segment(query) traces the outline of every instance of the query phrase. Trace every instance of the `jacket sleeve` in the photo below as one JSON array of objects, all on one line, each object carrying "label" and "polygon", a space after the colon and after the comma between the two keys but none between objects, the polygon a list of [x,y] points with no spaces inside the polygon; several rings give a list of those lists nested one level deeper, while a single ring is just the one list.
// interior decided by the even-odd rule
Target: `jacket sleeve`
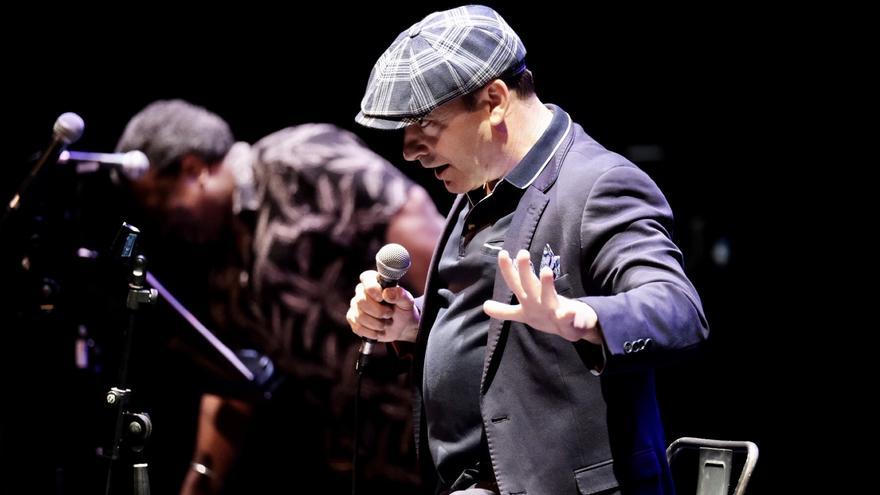
[{"label": "jacket sleeve", "polygon": [[583,278],[588,296],[578,299],[595,308],[605,341],[607,361],[602,373],[610,373],[652,366],[675,355],[672,351],[680,351],[696,346],[708,336],[708,326],[697,291],[684,273],[681,252],[671,239],[672,212],[665,198],[657,186],[643,171],[632,165],[622,165],[607,170],[597,179],[585,205],[581,221],[580,239],[583,256]]}]

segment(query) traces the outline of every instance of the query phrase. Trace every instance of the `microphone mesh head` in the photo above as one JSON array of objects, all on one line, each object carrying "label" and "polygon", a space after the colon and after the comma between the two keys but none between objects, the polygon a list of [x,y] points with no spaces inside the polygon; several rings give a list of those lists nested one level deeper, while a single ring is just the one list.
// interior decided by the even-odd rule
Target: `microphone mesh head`
[{"label": "microphone mesh head", "polygon": [[84,128],[84,121],[80,116],[72,112],[68,112],[59,116],[53,127],[53,133],[54,137],[61,140],[66,146],[78,140],[82,135]]},{"label": "microphone mesh head", "polygon": [[144,153],[138,150],[132,150],[124,154],[122,160],[122,165],[123,173],[131,180],[137,180],[145,174],[149,167],[149,159]]},{"label": "microphone mesh head", "polygon": [[376,256],[377,271],[381,277],[392,280],[398,280],[402,278],[411,265],[411,260],[408,251],[401,245],[395,243],[391,243],[382,247],[378,252]]}]

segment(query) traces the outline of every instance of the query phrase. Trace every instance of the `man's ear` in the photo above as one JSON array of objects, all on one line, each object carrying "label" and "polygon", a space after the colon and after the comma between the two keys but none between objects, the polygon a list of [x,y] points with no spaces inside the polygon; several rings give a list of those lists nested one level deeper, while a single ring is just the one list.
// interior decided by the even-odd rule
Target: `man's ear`
[{"label": "man's ear", "polygon": [[495,79],[484,88],[484,93],[485,97],[488,101],[490,114],[490,124],[494,126],[500,125],[505,119],[510,106],[511,95],[510,90],[504,82],[499,79]]}]

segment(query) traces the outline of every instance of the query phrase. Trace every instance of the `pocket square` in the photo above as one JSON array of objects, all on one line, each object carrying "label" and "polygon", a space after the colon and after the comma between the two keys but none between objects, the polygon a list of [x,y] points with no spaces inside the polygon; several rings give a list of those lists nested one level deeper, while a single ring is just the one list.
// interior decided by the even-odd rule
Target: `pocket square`
[{"label": "pocket square", "polygon": [[560,270],[560,257],[554,254],[552,249],[549,244],[546,244],[543,250],[541,261],[541,270],[545,267],[549,267],[553,272],[553,276],[554,280],[561,275]]}]

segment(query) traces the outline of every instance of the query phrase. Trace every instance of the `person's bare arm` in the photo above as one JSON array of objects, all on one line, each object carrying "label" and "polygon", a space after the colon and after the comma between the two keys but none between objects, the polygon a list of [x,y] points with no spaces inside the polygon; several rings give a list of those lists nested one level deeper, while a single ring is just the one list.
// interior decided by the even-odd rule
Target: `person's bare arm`
[{"label": "person's bare arm", "polygon": [[201,402],[195,451],[191,465],[181,488],[180,495],[203,495],[220,493],[227,474],[242,446],[253,412],[252,405],[244,401],[226,398],[211,394],[203,394]]},{"label": "person's bare arm", "polygon": [[391,220],[386,232],[386,242],[399,244],[405,247],[410,253],[412,265],[402,280],[403,284],[419,294],[424,292],[426,279],[432,254],[442,232],[444,221],[443,217],[439,214],[433,202],[424,189],[419,186],[414,186],[409,189],[407,200],[403,206]]}]

